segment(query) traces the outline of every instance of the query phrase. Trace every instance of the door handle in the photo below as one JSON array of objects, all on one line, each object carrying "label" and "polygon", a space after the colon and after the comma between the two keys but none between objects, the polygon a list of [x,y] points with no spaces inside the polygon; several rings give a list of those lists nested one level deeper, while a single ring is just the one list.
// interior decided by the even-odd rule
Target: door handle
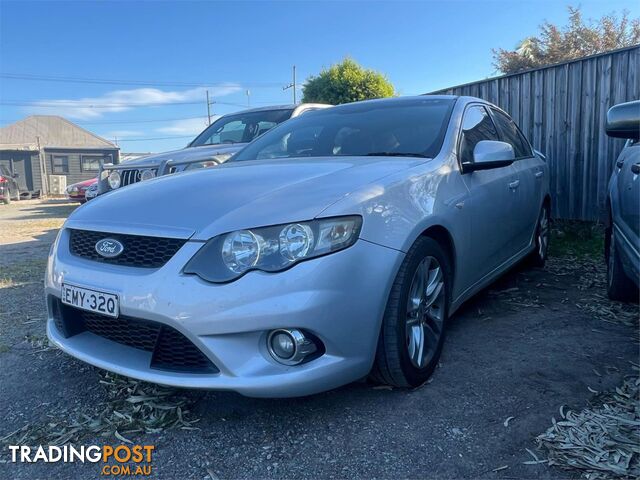
[{"label": "door handle", "polygon": [[632,165],[631,168],[632,173],[636,175],[640,174],[640,163],[636,163]]},{"label": "door handle", "polygon": [[538,171],[534,174],[535,178],[539,179],[543,177],[544,173],[543,171]]},{"label": "door handle", "polygon": [[519,179],[514,181],[508,184],[509,188],[512,190],[514,190],[518,188],[520,183]]},{"label": "door handle", "polygon": [[624,159],[620,159],[616,161],[616,164],[617,168],[621,169],[623,167],[624,163]]}]

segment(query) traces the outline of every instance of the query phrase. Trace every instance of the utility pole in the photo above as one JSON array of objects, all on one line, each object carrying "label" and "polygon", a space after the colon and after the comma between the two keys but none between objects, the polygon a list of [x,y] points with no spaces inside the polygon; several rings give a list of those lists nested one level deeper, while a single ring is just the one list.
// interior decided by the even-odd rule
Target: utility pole
[{"label": "utility pole", "polygon": [[250,107],[250,93],[251,93],[249,89],[246,90],[247,102],[247,106]]},{"label": "utility pole", "polygon": [[42,148],[40,140],[40,136],[36,136],[36,140],[37,144],[40,169],[42,180],[42,187],[41,196],[46,198],[49,193],[49,181],[46,163],[46,156]]},{"label": "utility pole", "polygon": [[212,102],[210,102],[209,97],[209,92],[210,91],[206,90],[206,97],[207,109],[208,121],[208,125],[212,124],[211,123],[211,117],[210,106]]},{"label": "utility pole", "polygon": [[294,65],[293,64],[292,77],[293,82],[283,87],[283,90],[288,90],[286,89],[292,88],[293,90],[293,103],[297,105],[296,92],[296,85],[297,87],[296,80],[296,66]]}]

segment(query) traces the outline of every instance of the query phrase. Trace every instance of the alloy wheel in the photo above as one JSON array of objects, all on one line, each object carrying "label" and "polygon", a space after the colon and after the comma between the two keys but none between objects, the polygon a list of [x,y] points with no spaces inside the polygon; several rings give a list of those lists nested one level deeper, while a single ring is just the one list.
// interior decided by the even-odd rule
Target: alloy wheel
[{"label": "alloy wheel", "polygon": [[406,326],[406,344],[409,357],[414,366],[421,369],[427,366],[437,351],[443,329],[446,295],[444,278],[442,269],[437,259],[431,256],[426,256],[419,264],[414,274],[410,288],[407,303]]}]

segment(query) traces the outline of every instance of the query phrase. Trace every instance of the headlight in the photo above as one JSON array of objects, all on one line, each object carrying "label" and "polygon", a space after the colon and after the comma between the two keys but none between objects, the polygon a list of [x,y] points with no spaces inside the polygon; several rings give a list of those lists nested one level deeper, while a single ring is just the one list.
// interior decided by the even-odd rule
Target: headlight
[{"label": "headlight", "polygon": [[155,172],[152,170],[148,169],[141,172],[141,181],[144,181],[152,179],[155,177]]},{"label": "headlight", "polygon": [[218,283],[228,282],[237,278],[252,270],[259,270],[267,272],[277,272],[288,268],[299,262],[341,250],[353,245],[359,236],[362,220],[360,216],[348,216],[323,219],[233,232],[213,238],[204,245],[185,266],[184,273],[195,274],[208,281]]},{"label": "headlight", "polygon": [[121,183],[121,177],[119,173],[120,172],[113,170],[110,174],[108,178],[108,182],[111,189],[116,189],[120,187]]}]

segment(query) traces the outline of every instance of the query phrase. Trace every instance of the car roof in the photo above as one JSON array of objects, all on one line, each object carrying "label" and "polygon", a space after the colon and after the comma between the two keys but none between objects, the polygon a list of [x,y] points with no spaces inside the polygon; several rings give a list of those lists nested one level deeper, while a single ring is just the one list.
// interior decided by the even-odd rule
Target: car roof
[{"label": "car roof", "polygon": [[260,107],[252,108],[234,112],[227,114],[228,115],[233,115],[247,113],[264,111],[281,110],[292,110],[309,105],[310,106],[318,106],[323,104],[300,103],[302,104],[291,104],[275,105]]},{"label": "car roof", "polygon": [[331,110],[336,109],[343,109],[356,108],[361,105],[397,105],[395,104],[405,105],[418,104],[423,102],[427,99],[442,100],[455,100],[459,98],[458,96],[450,95],[422,95],[418,96],[412,96],[394,97],[359,101],[343,104],[332,107]]}]

